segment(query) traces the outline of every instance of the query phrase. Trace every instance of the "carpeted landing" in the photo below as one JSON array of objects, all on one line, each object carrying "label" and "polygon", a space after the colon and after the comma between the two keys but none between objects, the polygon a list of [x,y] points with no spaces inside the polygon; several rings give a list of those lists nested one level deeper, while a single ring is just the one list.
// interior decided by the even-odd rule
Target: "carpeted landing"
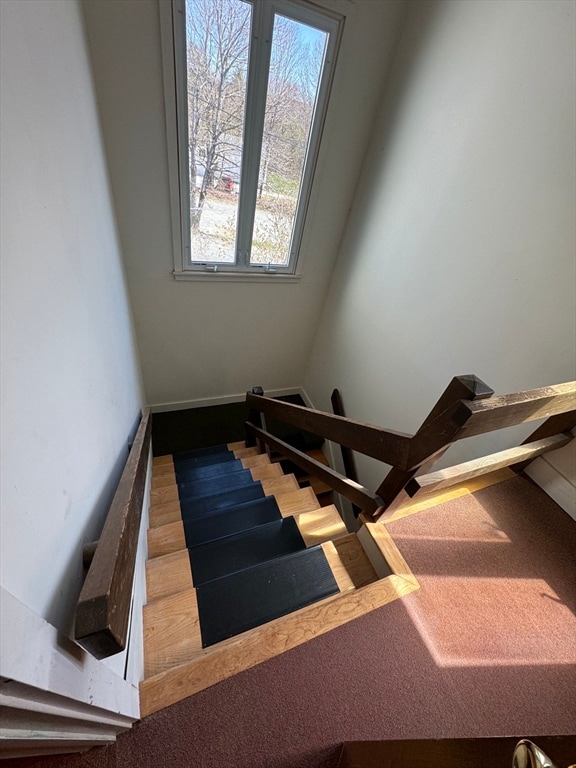
[{"label": "carpeted landing", "polygon": [[576,562],[576,524],[528,479],[519,477],[390,524],[390,532],[421,584],[422,589],[153,715],[119,738],[115,746],[95,749],[83,755],[8,761],[3,765],[54,768],[163,768],[335,768],[342,741],[361,740],[511,736],[575,733],[576,718]]},{"label": "carpeted landing", "polygon": [[576,526],[559,514],[556,505],[528,481],[518,478],[391,524],[388,529],[421,584],[421,590],[406,599],[406,607],[429,651],[439,665],[445,667],[472,666],[499,666],[570,665],[576,662]]}]

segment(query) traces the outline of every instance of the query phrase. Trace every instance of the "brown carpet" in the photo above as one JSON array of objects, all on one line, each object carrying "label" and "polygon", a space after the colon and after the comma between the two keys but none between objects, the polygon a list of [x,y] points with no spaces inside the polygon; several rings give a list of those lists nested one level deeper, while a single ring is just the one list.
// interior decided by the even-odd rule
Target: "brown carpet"
[{"label": "brown carpet", "polygon": [[428,649],[438,664],[443,667],[554,664],[574,665],[576,661],[576,540],[570,527],[564,532],[563,520],[541,494],[535,495],[532,484],[518,479],[397,522],[389,526],[390,533],[424,587],[405,604]]},{"label": "brown carpet", "polygon": [[48,768],[159,768],[334,768],[342,740],[470,737],[575,733],[576,718],[576,628],[574,614],[576,591],[576,524],[526,478],[516,478],[465,499],[459,499],[390,525],[390,531],[421,583],[421,590],[146,719],[111,747],[97,748],[83,755],[4,762],[4,766],[44,766]]}]

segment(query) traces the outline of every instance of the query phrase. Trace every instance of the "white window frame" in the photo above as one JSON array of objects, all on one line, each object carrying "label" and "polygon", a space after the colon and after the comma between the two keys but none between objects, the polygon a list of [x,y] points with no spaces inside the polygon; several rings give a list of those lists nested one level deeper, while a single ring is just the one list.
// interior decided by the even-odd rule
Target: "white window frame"
[{"label": "white window frame", "polygon": [[[192,262],[190,255],[190,198],[188,168],[188,132],[185,23],[185,0],[173,0],[160,3],[169,166],[175,279],[235,279],[240,278],[272,280],[300,279],[303,260],[299,258],[313,180],[335,67],[335,61],[343,25],[341,16],[298,0],[248,0],[252,6],[251,46],[248,67],[248,79],[237,231],[236,263]],[[250,264],[250,245],[252,239],[263,131],[273,26],[276,13],[329,33],[323,69],[318,89],[293,229],[288,265]]]}]

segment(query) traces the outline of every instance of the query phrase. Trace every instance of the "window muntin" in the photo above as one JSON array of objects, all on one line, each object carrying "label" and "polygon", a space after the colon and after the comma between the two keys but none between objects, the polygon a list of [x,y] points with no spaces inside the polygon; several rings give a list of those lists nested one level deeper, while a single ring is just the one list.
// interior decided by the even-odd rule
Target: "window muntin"
[{"label": "window muntin", "polygon": [[178,103],[182,260],[183,271],[294,273],[331,78],[339,22],[293,0],[174,0]]}]

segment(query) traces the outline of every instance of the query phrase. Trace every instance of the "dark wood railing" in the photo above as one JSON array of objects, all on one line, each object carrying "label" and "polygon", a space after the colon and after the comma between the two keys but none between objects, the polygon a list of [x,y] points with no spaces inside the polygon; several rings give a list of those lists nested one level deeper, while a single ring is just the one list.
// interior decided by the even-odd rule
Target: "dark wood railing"
[{"label": "dark wood railing", "polygon": [[[569,431],[576,426],[576,382],[572,382],[503,396],[494,396],[494,391],[474,375],[454,377],[416,433],[412,436],[384,429],[374,425],[264,397],[261,391],[248,393],[246,400],[251,415],[246,425],[247,441],[276,449],[296,464],[321,479],[374,519],[386,517],[409,496],[449,486],[506,466],[520,472],[536,457],[563,446],[573,438]],[[348,477],[328,468],[270,434],[259,420],[265,414],[332,441],[352,451],[356,451],[391,465],[391,470],[374,494]],[[547,419],[521,446],[503,451],[435,473],[425,474],[453,443],[461,439],[539,419]]]},{"label": "dark wood railing", "polygon": [[[352,480],[358,483],[358,477],[355,459],[353,451],[349,448],[341,445],[341,452],[345,475]],[[331,396],[331,402],[334,415],[346,417],[343,401],[340,393],[338,389],[334,389]],[[362,509],[354,503],[351,507],[355,517],[358,517]]]},{"label": "dark wood railing", "polygon": [[150,409],[145,408],[130,453],[109,511],[99,541],[88,545],[90,565],[76,608],[75,634],[76,641],[98,659],[113,655],[125,649],[128,636],[132,591],[149,452],[151,433]]}]

